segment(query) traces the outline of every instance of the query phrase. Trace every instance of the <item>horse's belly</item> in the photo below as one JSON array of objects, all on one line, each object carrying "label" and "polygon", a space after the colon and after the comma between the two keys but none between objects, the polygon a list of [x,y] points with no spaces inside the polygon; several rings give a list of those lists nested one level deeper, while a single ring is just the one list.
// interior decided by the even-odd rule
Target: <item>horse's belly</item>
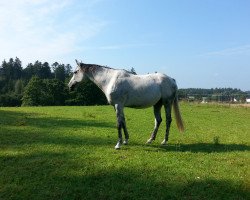
[{"label": "horse's belly", "polygon": [[142,91],[134,93],[135,94],[130,94],[126,100],[125,106],[127,107],[140,108],[145,108],[150,107],[156,104],[161,98],[161,94],[159,90],[153,90],[148,91],[146,90],[142,90]]}]

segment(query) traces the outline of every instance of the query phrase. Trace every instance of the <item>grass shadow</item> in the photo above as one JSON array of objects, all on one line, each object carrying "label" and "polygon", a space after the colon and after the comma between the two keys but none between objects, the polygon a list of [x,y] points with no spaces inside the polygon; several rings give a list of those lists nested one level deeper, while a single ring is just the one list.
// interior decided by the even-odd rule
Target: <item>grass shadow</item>
[{"label": "grass shadow", "polygon": [[20,148],[23,146],[40,144],[38,145],[60,145],[80,147],[81,146],[109,146],[110,144],[114,144],[114,141],[109,137],[103,137],[95,136],[91,137],[89,136],[85,136],[84,133],[80,136],[74,136],[76,135],[69,136],[65,136],[57,134],[51,134],[43,132],[21,131],[19,130],[18,132],[11,130],[6,130],[7,133],[3,136],[3,134],[1,134],[0,139],[0,149],[7,148]]},{"label": "grass shadow", "polygon": [[[244,188],[237,187],[229,181],[208,179],[206,180],[191,180],[178,185],[175,181],[166,179],[160,180],[156,180],[153,178],[148,178],[147,175],[131,170],[122,169],[113,171],[100,172],[96,174],[87,176],[80,176],[70,177],[69,182],[78,183],[77,187],[72,188],[74,194],[76,199],[81,199],[84,193],[84,198],[89,199],[137,199],[135,200],[144,199],[214,199],[247,199],[249,192]],[[72,194],[65,194],[65,196],[70,195]]]},{"label": "grass shadow", "polygon": [[[115,124],[108,122],[89,119],[81,120],[68,118],[42,117],[38,114],[34,113],[26,113],[11,111],[0,111],[0,142],[1,148],[13,147],[15,148],[30,144],[47,144],[70,145],[80,146],[85,145],[107,145],[111,144],[111,140],[109,136],[99,136],[94,132],[98,129],[106,129],[115,130]],[[92,132],[95,136],[84,135],[85,131],[91,132],[92,127],[96,130]],[[69,133],[65,134],[65,130],[72,131],[72,135],[68,134]],[[78,132],[77,134],[73,134],[74,130]]]},{"label": "grass shadow", "polygon": [[[124,166],[118,169],[102,166],[102,163],[95,159],[90,157],[81,158],[80,162],[75,161],[69,153],[49,153],[41,152],[36,154],[14,157],[10,158],[5,161],[5,166],[8,167],[8,170],[3,169],[7,176],[2,176],[0,183],[0,199],[91,199],[134,199],[138,200],[143,199],[218,199],[247,199],[249,192],[244,186],[225,180],[216,180],[212,179],[196,180],[189,179],[181,183],[177,179],[186,175],[183,174],[173,175],[170,174],[163,179],[158,179],[150,175],[152,173],[147,171],[147,169],[143,172],[136,171],[136,169],[129,169]],[[16,174],[12,178],[8,174]],[[98,162],[98,168],[96,165]]]},{"label": "grass shadow", "polygon": [[86,119],[80,120],[69,118],[64,118],[56,117],[58,118],[52,117],[37,117],[41,114],[31,113],[24,113],[12,111],[0,111],[0,125],[5,126],[3,125],[22,126],[27,126],[44,128],[56,126],[59,128],[61,127],[65,127],[80,128],[86,126],[92,127],[109,128],[114,128],[115,126],[113,123],[109,122],[99,122],[98,120],[92,119]]}]

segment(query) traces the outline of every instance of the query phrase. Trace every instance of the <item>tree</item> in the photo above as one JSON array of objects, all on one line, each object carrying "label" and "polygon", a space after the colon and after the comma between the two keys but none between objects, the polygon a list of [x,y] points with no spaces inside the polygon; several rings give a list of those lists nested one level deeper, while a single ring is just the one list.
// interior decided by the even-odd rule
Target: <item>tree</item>
[{"label": "tree", "polygon": [[55,79],[41,79],[36,76],[33,76],[25,88],[24,94],[22,99],[23,103],[21,104],[24,106],[47,106],[60,105],[64,105],[65,101],[66,92],[65,89],[65,85],[62,81]]},{"label": "tree", "polygon": [[66,96],[65,86],[64,82],[61,81],[57,79],[45,79],[44,82],[46,86],[46,88],[47,94],[50,99],[46,101],[47,103],[47,105],[64,105]]},{"label": "tree", "polygon": [[52,76],[51,70],[48,62],[44,62],[42,65],[42,68],[40,70],[40,78],[45,79],[51,78]]},{"label": "tree", "polygon": [[72,73],[72,68],[70,64],[67,64],[65,67],[65,73],[66,77],[70,77]]},{"label": "tree", "polygon": [[71,66],[69,65],[65,66],[64,64],[60,64],[57,62],[56,62],[52,64],[52,67],[54,72],[54,76],[55,78],[64,82],[66,77],[68,77],[71,70]]},{"label": "tree", "polygon": [[15,83],[14,89],[14,93],[16,94],[20,94],[19,95],[23,93],[24,89],[24,83],[22,79],[18,79]]},{"label": "tree", "polygon": [[3,77],[7,82],[11,80],[16,80],[22,77],[22,65],[20,59],[16,57],[15,61],[12,57],[11,59],[10,57],[9,62],[7,62],[4,60],[1,67],[1,77]]},{"label": "tree", "polygon": [[49,64],[47,62],[43,63],[42,63],[38,61],[36,61],[34,65],[34,72],[33,72],[34,74],[32,75],[35,75],[42,79],[50,78],[51,76],[51,72]]},{"label": "tree", "polygon": [[24,77],[27,81],[27,79],[29,80],[32,76],[36,76],[42,79],[47,79],[52,77],[52,75],[50,67],[48,63],[49,62],[40,63],[42,62],[36,61],[34,64],[30,63],[27,66],[23,71]]},{"label": "tree", "polygon": [[32,76],[36,75],[35,74],[34,65],[31,63],[29,63],[26,68],[23,69],[23,78],[26,80],[30,80]]},{"label": "tree", "polygon": [[54,70],[55,76],[55,78],[59,80],[64,82],[65,80],[65,70],[64,65],[58,65],[58,67]]},{"label": "tree", "polygon": [[34,106],[45,105],[46,99],[45,95],[47,91],[46,92],[46,88],[42,80],[36,76],[35,76],[31,78],[31,79],[25,88],[24,94],[22,100],[22,106]]},{"label": "tree", "polygon": [[6,94],[0,95],[0,106],[20,106],[21,104],[21,95],[12,93],[8,93]]},{"label": "tree", "polygon": [[14,62],[12,68],[13,66],[13,72],[12,70],[13,75],[12,75],[14,80],[20,79],[22,76],[22,64],[20,59],[16,57],[15,61]]},{"label": "tree", "polygon": [[[67,95],[69,95],[68,90],[64,89],[66,88],[65,78],[70,78],[72,69],[69,64],[66,65],[55,62],[52,66],[54,70],[53,76],[48,62],[43,63],[37,60],[35,63],[29,63],[23,70],[21,60],[17,57],[14,59],[10,57],[9,61],[4,60],[0,66],[0,106],[19,106],[22,99],[23,101],[22,105],[64,105],[65,101]],[[55,77],[57,79],[51,79]]]},{"label": "tree", "polygon": [[5,61],[2,63],[2,74],[6,82],[9,82],[7,81],[11,80],[12,76],[11,78],[12,72],[12,67],[11,67],[13,63],[13,59],[11,57],[8,63]]},{"label": "tree", "polygon": [[68,98],[65,103],[67,105],[105,105],[107,104],[107,100],[105,95],[104,94],[94,83],[89,80],[88,80],[78,83],[78,84],[75,89],[75,90],[70,92],[68,96]]}]

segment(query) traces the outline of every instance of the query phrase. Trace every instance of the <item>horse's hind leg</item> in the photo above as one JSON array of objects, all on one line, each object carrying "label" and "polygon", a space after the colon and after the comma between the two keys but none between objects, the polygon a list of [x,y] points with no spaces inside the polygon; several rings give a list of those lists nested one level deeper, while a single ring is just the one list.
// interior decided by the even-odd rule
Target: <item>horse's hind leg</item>
[{"label": "horse's hind leg", "polygon": [[155,106],[154,104],[154,110],[155,120],[155,124],[154,129],[149,140],[146,142],[149,144],[153,142],[151,141],[154,141],[156,137],[159,127],[162,121],[161,115],[161,111],[162,103],[160,100]]},{"label": "horse's hind leg", "polygon": [[124,131],[125,139],[123,142],[124,145],[127,145],[128,143],[129,135],[127,130],[125,117],[123,117],[123,120],[122,127]]},{"label": "horse's hind leg", "polygon": [[167,143],[169,135],[170,127],[172,120],[171,113],[172,103],[168,103],[164,105],[166,116],[166,130],[165,137],[161,144],[164,145]]}]

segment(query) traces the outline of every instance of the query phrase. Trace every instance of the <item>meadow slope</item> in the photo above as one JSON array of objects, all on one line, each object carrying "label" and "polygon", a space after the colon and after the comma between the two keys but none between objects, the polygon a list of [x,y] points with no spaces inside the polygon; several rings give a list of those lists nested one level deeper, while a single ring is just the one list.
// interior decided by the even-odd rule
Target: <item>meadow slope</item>
[{"label": "meadow slope", "polygon": [[165,123],[161,125],[155,142],[149,146],[144,144],[150,136],[154,123],[152,108],[143,110],[125,109],[128,130],[130,134],[130,142],[128,146],[122,146],[122,150],[113,150],[117,140],[116,122],[114,109],[110,106],[74,107],[32,107],[0,108],[0,199],[116,199],[250,199],[250,176],[249,172],[250,156],[250,107],[234,107],[226,105],[207,105],[182,103],[181,110],[185,122],[186,130],[184,134],[178,133],[174,119],[171,128],[169,146],[161,146],[160,143],[164,137]]}]

